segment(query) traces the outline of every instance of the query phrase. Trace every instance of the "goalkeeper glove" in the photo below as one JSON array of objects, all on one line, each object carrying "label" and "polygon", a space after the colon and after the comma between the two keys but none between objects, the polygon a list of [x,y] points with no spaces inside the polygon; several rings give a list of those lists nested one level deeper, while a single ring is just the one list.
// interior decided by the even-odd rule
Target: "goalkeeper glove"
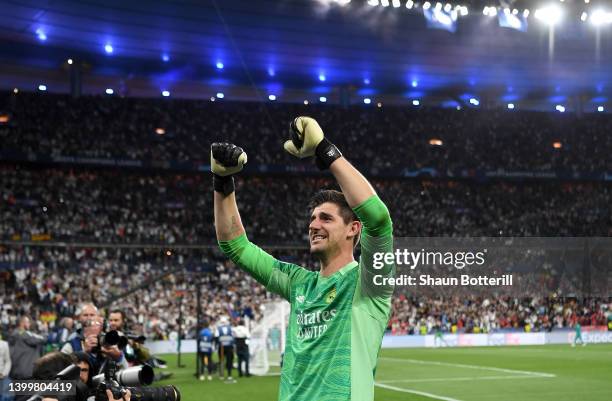
[{"label": "goalkeeper glove", "polygon": [[299,158],[303,158],[316,156],[316,163],[319,169],[323,170],[328,169],[331,164],[342,155],[338,148],[325,138],[322,130],[317,121],[312,118],[302,116],[294,119],[290,126],[291,139],[284,143],[284,147],[287,152]]},{"label": "goalkeeper glove", "polygon": [[235,191],[234,181],[232,175],[237,173],[242,170],[247,161],[247,155],[242,148],[230,143],[213,143],[211,146],[211,170],[213,174],[213,186],[215,191],[222,193],[226,196]]}]

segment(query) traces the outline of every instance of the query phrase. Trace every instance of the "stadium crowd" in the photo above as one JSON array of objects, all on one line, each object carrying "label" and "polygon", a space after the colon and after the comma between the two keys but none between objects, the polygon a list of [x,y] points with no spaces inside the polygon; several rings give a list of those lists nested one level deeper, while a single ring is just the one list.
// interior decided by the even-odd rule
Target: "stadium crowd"
[{"label": "stadium crowd", "polygon": [[[117,170],[30,168],[17,165],[0,165],[0,179],[3,183],[2,201],[0,205],[0,234],[3,239],[24,240],[38,238],[75,242],[161,244],[169,246],[177,244],[213,244],[214,237],[211,180],[208,174],[149,174]],[[566,183],[550,182],[520,183],[502,182],[483,184],[464,182],[393,180],[371,180],[391,212],[396,236],[612,236],[612,185],[604,183]],[[336,187],[330,178],[249,176],[237,178],[237,198],[251,239],[268,243],[281,243],[305,246],[307,242],[307,200],[317,189]]]},{"label": "stadium crowd", "polygon": [[[252,164],[285,164],[290,161],[289,156],[270,149],[279,149],[287,133],[288,121],[297,115],[310,115],[316,118],[340,149],[350,150],[350,158],[356,165],[373,173],[387,169],[417,169],[432,166],[440,171],[477,169],[492,170],[500,169],[542,171],[557,169],[587,172],[612,170],[612,161],[609,157],[612,140],[608,134],[612,129],[612,117],[603,113],[582,118],[570,114],[499,110],[482,111],[465,107],[461,110],[435,108],[356,106],[345,108],[329,105],[297,105],[268,102],[252,103],[163,99],[138,99],[109,96],[72,98],[62,95],[21,93],[0,95],[0,112],[8,121],[0,124],[0,138],[3,152],[52,156],[150,160],[158,163],[170,161],[208,161],[210,143],[222,139],[245,145]],[[442,146],[430,146],[430,139],[442,140]],[[559,148],[552,147],[554,142],[560,142]]]},{"label": "stadium crowd", "polygon": [[[210,142],[220,139],[234,141],[248,150],[250,164],[294,164],[280,149],[290,118],[301,113],[315,116],[337,144],[366,175],[393,169],[437,168],[441,171],[474,169],[588,172],[611,170],[612,118],[601,114],[584,120],[575,116],[525,112],[359,107],[194,101],[85,97],[75,100],[65,96],[21,94],[0,97],[0,155],[6,159],[0,166],[0,241],[0,331],[6,334],[23,323],[20,316],[32,316],[34,330],[59,347],[77,316],[79,306],[89,302],[126,313],[128,331],[144,335],[150,340],[179,338],[179,315],[183,315],[180,337],[197,337],[196,282],[201,286],[203,319],[213,322],[221,316],[257,321],[263,315],[265,303],[276,298],[219,254],[214,239],[211,176],[207,173],[182,173],[79,166],[63,167],[24,162],[19,155],[71,156],[149,160],[154,162],[189,161],[208,163]],[[612,186],[605,182],[556,181],[489,181],[381,178],[371,180],[392,214],[395,237],[538,236],[612,236]],[[574,280],[557,281],[550,279],[559,257],[535,255],[530,264],[551,268],[521,287],[532,295],[510,293],[480,293],[418,294],[402,288],[395,293],[388,329],[395,335],[446,332],[543,331],[582,325],[605,325],[612,321],[610,299],[574,297]],[[308,199],[317,189],[335,187],[329,176],[244,174],[236,179],[237,199],[250,240],[270,247],[280,259],[317,269],[307,251]],[[542,292],[542,279],[556,289]],[[432,137],[444,142],[442,146],[431,146]],[[598,267],[606,254],[591,260]],[[583,260],[568,258],[578,267]]]},{"label": "stadium crowd", "polygon": [[[46,333],[60,330],[62,317],[74,317],[78,306],[88,302],[124,311],[129,331],[145,335],[149,340],[178,338],[178,308],[182,308],[182,338],[194,338],[197,329],[196,282],[202,290],[202,318],[214,322],[220,315],[256,321],[264,314],[264,304],[277,298],[219,254],[216,250],[192,249],[165,250],[161,248],[77,248],[28,246],[4,246],[0,253],[0,266],[5,269],[0,277],[1,301],[0,322],[3,333],[9,332],[16,326],[19,316],[32,316],[39,331]],[[419,293],[402,286],[396,291],[389,328],[394,333],[422,334],[438,328],[448,332],[488,332],[504,329],[536,331],[570,327],[578,321],[584,325],[606,325],[612,314],[606,299],[557,296],[541,289],[544,282],[534,279],[531,287],[522,286],[523,293],[504,292],[500,295],[492,291],[485,295],[467,291],[447,295]],[[307,251],[277,250],[272,252],[279,258],[306,266],[315,267]]]}]

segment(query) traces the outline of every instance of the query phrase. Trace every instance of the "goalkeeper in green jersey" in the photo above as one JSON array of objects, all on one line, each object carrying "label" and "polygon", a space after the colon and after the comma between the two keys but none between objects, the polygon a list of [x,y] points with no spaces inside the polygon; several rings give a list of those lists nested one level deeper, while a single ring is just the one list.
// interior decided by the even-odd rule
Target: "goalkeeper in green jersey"
[{"label": "goalkeeper in green jersey", "polygon": [[[388,210],[367,180],[345,159],[337,148],[327,139],[316,121],[308,117],[298,117],[291,123],[291,139],[285,143],[285,150],[298,158],[314,157],[319,169],[330,169],[342,191],[320,191],[312,198],[309,205],[310,219],[309,231],[310,251],[320,262],[320,270],[315,273],[297,265],[277,260],[248,240],[238,212],[232,175],[240,171],[247,160],[246,154],[241,148],[225,143],[214,143],[211,149],[211,167],[213,174],[215,227],[220,247],[229,258],[272,292],[290,301],[291,307],[279,393],[279,401],[371,401],[374,397],[374,378],[378,354],[389,317],[393,288],[388,285],[374,285],[374,276],[379,276],[375,283],[387,282],[381,279],[394,275],[394,265],[385,263],[373,265],[375,254],[393,253],[392,224]],[[353,253],[358,241],[362,242],[360,261],[355,261]]]}]

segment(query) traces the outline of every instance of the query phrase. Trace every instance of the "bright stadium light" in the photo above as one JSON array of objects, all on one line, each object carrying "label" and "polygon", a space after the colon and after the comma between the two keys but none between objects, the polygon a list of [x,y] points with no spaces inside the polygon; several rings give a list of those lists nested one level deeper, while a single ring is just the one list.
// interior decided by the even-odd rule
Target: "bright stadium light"
[{"label": "bright stadium light", "polygon": [[469,103],[475,106],[478,106],[479,105],[479,101],[475,98],[470,98],[469,101]]},{"label": "bright stadium light", "polygon": [[318,77],[319,81],[324,82],[326,81],[326,77],[325,75],[321,73]]},{"label": "bright stadium light", "polygon": [[112,54],[114,50],[113,46],[111,44],[107,43],[106,45],[105,43],[104,49],[107,54]]},{"label": "bright stadium light", "polygon": [[518,9],[513,9],[512,12],[513,15],[518,15],[519,11]]},{"label": "bright stadium light", "polygon": [[402,5],[401,4],[400,0],[393,0],[392,3],[392,4],[394,8],[398,8]]},{"label": "bright stadium light", "polygon": [[422,7],[423,7],[423,10],[427,10],[431,7],[431,3],[427,1],[427,2],[424,3]]},{"label": "bright stadium light", "polygon": [[592,13],[590,17],[590,21],[593,25],[598,26],[605,24],[609,24],[612,23],[612,13],[601,10],[596,10],[596,11]]},{"label": "bright stadium light", "polygon": [[411,9],[414,7],[414,1],[412,0],[408,0],[406,3],[406,8]]},{"label": "bright stadium light", "polygon": [[73,64],[73,61],[70,57],[67,61],[68,64],[71,65]]},{"label": "bright stadium light", "polygon": [[163,90],[161,93],[162,96],[164,97],[168,97],[170,96],[170,92],[167,90]]},{"label": "bright stadium light", "polygon": [[114,90],[111,88],[107,88],[105,91],[106,94],[110,95],[114,94]]},{"label": "bright stadium light", "polygon": [[384,7],[388,7],[390,5],[389,0],[380,0],[381,5]]},{"label": "bright stadium light", "polygon": [[370,85],[371,81],[369,78],[364,78],[364,81],[363,81],[365,85]]},{"label": "bright stadium light", "polygon": [[420,101],[418,99],[414,99],[413,101],[412,99],[412,105],[414,106],[418,106],[420,105]]},{"label": "bright stadium light", "polygon": [[528,18],[529,14],[530,16],[530,11],[529,9],[525,9],[523,12],[523,16],[524,18]]},{"label": "bright stadium light", "polygon": [[368,4],[371,6],[377,6],[379,5],[379,1],[377,0],[368,0]]},{"label": "bright stadium light", "polygon": [[220,92],[219,91],[216,95],[217,98],[219,99],[223,99],[224,97],[224,93]]},{"label": "bright stadium light", "polygon": [[497,16],[497,8],[493,6],[486,6],[488,7],[484,7],[483,12],[484,15],[488,16],[493,17]]},{"label": "bright stadium light", "polygon": [[418,87],[418,81],[416,80],[412,80],[411,85],[411,86],[415,88]]},{"label": "bright stadium light", "polygon": [[561,113],[565,112],[565,107],[562,105],[556,105],[555,110]]},{"label": "bright stadium light", "polygon": [[451,4],[449,4],[447,3],[444,7],[444,11],[448,13],[449,12],[450,12],[452,8]]},{"label": "bright stadium light", "polygon": [[507,106],[508,109],[513,110],[515,107],[516,106],[512,103],[508,103]]},{"label": "bright stadium light", "polygon": [[47,40],[47,36],[45,32],[44,32],[42,28],[38,28],[35,33],[40,41],[45,41]]},{"label": "bright stadium light", "polygon": [[469,12],[467,6],[460,6],[459,9],[460,15],[463,16],[467,16]]},{"label": "bright stadium light", "polygon": [[598,112],[604,112],[604,106],[598,106],[597,109]]},{"label": "bright stadium light", "polygon": [[276,96],[274,94],[270,94],[268,97],[268,98],[270,101],[274,101],[276,100]]},{"label": "bright stadium light", "polygon": [[163,54],[162,57],[162,61],[167,62],[170,60],[170,56],[167,54]]},{"label": "bright stadium light", "polygon": [[223,62],[219,61],[217,62],[216,63],[216,68],[220,70],[224,69],[224,65]]},{"label": "bright stadium light", "polygon": [[563,145],[562,144],[561,142],[557,141],[555,142],[553,142],[553,148],[556,149],[561,149]]},{"label": "bright stadium light", "polygon": [[309,101],[307,100],[305,100],[303,101],[304,105],[308,105],[309,103]]},{"label": "bright stadium light", "polygon": [[41,84],[38,86],[38,90],[41,91],[45,91],[47,90],[47,86],[43,84]]},{"label": "bright stadium light", "polygon": [[585,22],[588,18],[588,13],[586,12],[582,12],[581,16],[580,18],[582,22]]},{"label": "bright stadium light", "polygon": [[364,104],[371,104],[371,99],[369,98],[364,98],[363,101]]},{"label": "bright stadium light", "polygon": [[327,98],[325,96],[321,96],[319,99],[320,102],[323,103],[327,102]]},{"label": "bright stadium light", "polygon": [[554,5],[550,5],[543,8],[537,9],[534,14],[535,18],[548,25],[552,26],[557,24],[561,20],[562,16],[562,11],[558,6]]},{"label": "bright stadium light", "polygon": [[435,10],[440,11],[442,10],[442,4],[439,2],[437,2],[435,6]]}]

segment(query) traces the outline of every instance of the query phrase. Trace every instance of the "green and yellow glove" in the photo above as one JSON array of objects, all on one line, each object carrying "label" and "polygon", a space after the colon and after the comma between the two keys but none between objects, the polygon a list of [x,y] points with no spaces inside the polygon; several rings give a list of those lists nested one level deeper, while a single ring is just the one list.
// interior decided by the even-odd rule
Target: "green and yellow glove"
[{"label": "green and yellow glove", "polygon": [[301,116],[294,119],[290,125],[290,131],[291,139],[284,142],[284,149],[292,155],[299,158],[303,158],[315,156],[318,168],[322,170],[328,169],[331,164],[342,155],[338,148],[325,138],[322,130],[317,121],[310,117]]}]

